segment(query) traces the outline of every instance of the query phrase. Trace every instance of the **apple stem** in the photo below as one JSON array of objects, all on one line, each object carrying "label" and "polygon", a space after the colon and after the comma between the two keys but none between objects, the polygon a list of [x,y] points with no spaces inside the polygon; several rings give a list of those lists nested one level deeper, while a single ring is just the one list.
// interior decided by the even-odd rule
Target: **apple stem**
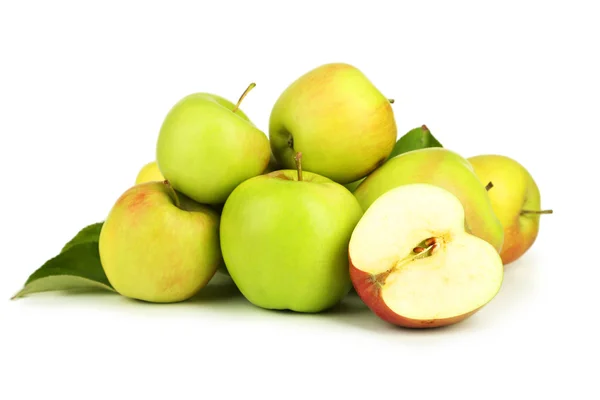
[{"label": "apple stem", "polygon": [[493,184],[491,181],[485,186],[486,191],[488,191],[495,186]]},{"label": "apple stem", "polygon": [[246,96],[256,85],[256,83],[251,83],[242,94],[239,99],[237,103],[232,111],[235,113],[238,109],[241,103]]},{"label": "apple stem", "polygon": [[297,171],[298,177],[298,181],[303,181],[302,172],[302,166],[301,162],[302,154],[301,152],[297,152],[295,156],[295,160]]},{"label": "apple stem", "polygon": [[530,214],[553,214],[553,210],[549,209],[550,210],[521,210],[521,215]]},{"label": "apple stem", "polygon": [[388,100],[390,104],[394,104],[395,102],[395,100],[393,99],[388,99]]},{"label": "apple stem", "polygon": [[176,206],[181,209],[181,205],[179,197],[174,189],[168,180],[164,180],[163,183],[166,185],[170,192],[172,196]]}]

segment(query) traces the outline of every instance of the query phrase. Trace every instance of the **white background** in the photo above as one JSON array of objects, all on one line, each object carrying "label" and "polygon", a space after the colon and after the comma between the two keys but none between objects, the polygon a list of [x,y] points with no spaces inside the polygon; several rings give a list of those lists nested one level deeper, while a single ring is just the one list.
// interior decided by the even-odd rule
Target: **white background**
[{"label": "white background", "polygon": [[[2,173],[0,265],[0,398],[94,399],[265,398],[432,398],[441,394],[472,398],[542,398],[549,394],[575,399],[597,399],[599,299],[597,160],[599,97],[598,24],[593,2],[507,2],[418,2],[305,2],[164,2],[159,6],[143,2],[6,1],[0,7],[0,169]],[[443,144],[467,157],[484,153],[506,154],[524,163],[542,189],[542,206],[556,211],[543,219],[539,238],[530,251],[507,270],[503,290],[484,310],[465,322],[444,330],[414,331],[394,329],[378,319],[355,299],[349,298],[337,313],[312,316],[266,312],[253,307],[230,291],[215,290],[199,300],[175,305],[147,305],[110,295],[77,295],[41,294],[10,302],[27,277],[83,226],[103,219],[118,196],[132,184],[140,167],[153,158],[158,129],[168,109],[185,94],[207,90],[235,100],[251,81],[258,85],[244,101],[243,110],[265,131],[272,105],[285,86],[309,69],[330,61],[350,62],[360,68],[394,103],[400,134],[425,123]]]}]

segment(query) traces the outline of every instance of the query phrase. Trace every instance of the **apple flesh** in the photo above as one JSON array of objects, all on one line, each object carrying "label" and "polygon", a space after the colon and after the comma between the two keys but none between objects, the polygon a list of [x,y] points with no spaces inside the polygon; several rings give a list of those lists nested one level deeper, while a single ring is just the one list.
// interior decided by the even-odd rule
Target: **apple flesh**
[{"label": "apple flesh", "polygon": [[221,249],[229,274],[246,299],[256,306],[266,309],[312,313],[324,311],[339,303],[352,287],[350,279],[347,251],[351,233],[362,214],[362,210],[353,195],[341,185],[319,175],[303,171],[300,180],[297,170],[280,170],[252,178],[239,185],[225,202],[221,218]]},{"label": "apple flesh", "polygon": [[349,246],[350,272],[352,282],[359,296],[375,314],[389,323],[408,328],[428,328],[444,326],[460,322],[475,313],[492,300],[501,288],[504,270],[501,258],[495,248],[484,240],[466,232],[464,209],[459,199],[450,192],[437,186],[417,183],[401,186],[389,191],[377,199],[365,213],[353,232]]},{"label": "apple flesh", "polygon": [[99,249],[101,264],[109,281],[116,291],[126,297],[156,303],[168,303],[186,300],[201,290],[211,279],[222,262],[219,241],[219,215],[209,207],[199,204],[175,191],[167,182],[147,182],[133,186],[122,194],[112,207],[101,229],[99,241]]}]

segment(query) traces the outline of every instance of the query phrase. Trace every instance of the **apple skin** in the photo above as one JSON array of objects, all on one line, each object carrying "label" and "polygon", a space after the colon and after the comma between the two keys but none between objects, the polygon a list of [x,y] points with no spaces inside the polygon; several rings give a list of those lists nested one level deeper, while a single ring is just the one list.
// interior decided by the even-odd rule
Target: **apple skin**
[{"label": "apple skin", "polygon": [[489,154],[475,156],[467,159],[471,164],[481,181],[492,181],[494,186],[488,193],[493,209],[504,228],[504,245],[500,254],[505,266],[518,259],[529,250],[536,240],[539,232],[540,214],[527,214],[521,215],[521,210],[541,210],[541,197],[539,188],[532,176],[525,167],[514,159],[501,155]]},{"label": "apple skin", "polygon": [[207,284],[222,263],[222,258],[219,245],[219,216],[214,210],[177,193],[165,182],[146,182],[131,187],[120,196],[111,209],[102,227],[99,240],[99,251],[102,266],[110,283],[118,293],[126,297],[149,302],[162,303],[180,302],[193,296]]},{"label": "apple skin", "polygon": [[365,211],[378,198],[389,190],[402,185],[413,183],[428,183],[444,188],[459,198],[465,210],[465,220],[466,230],[490,243],[500,252],[503,246],[504,238],[504,229],[493,209],[484,184],[475,173],[470,163],[457,153],[446,148],[432,147],[407,152],[396,156],[374,171],[354,190],[354,194]]},{"label": "apple skin", "polygon": [[387,159],[396,142],[397,128],[393,111],[389,101],[359,69],[346,63],[330,63],[318,67],[306,73],[290,84],[280,96],[272,108],[269,124],[269,135],[273,154],[282,168],[295,169],[294,157],[297,151],[303,153],[303,170],[316,173],[342,184],[350,183],[364,177]]},{"label": "apple skin", "polygon": [[389,308],[383,300],[379,292],[380,288],[372,279],[372,275],[358,269],[353,265],[350,256],[350,275],[356,292],[361,299],[378,317],[387,322],[394,325],[405,328],[437,328],[458,323],[466,319],[474,314],[483,307],[480,307],[462,315],[456,316],[452,318],[445,318],[429,320],[416,320],[404,317],[397,314]]},{"label": "apple skin", "polygon": [[140,170],[136,178],[135,183],[136,184],[155,181],[164,181],[165,179],[160,170],[155,160],[144,165]]},{"label": "apple skin", "polygon": [[319,175],[303,171],[303,181],[297,181],[298,173],[294,170],[281,170],[249,179],[238,186],[226,201],[221,218],[221,249],[229,274],[247,300],[256,306],[266,309],[313,313],[324,311],[339,303],[352,287],[349,274],[348,245],[352,232],[362,215],[362,209],[352,194],[341,185]]},{"label": "apple skin", "polygon": [[255,126],[241,110],[233,111],[234,105],[222,97],[206,93],[196,93],[186,96],[174,105],[165,118],[160,130],[156,148],[156,160],[162,173],[175,189],[200,203],[214,205],[223,204],[228,196],[235,187],[245,180],[262,173],[267,168],[270,157],[270,146],[267,136]]}]

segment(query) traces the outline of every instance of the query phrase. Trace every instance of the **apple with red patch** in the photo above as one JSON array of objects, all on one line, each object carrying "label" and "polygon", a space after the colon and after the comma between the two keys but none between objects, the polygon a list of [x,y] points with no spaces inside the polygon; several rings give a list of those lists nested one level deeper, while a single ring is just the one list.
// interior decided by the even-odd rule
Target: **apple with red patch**
[{"label": "apple with red patch", "polygon": [[123,193],[112,207],[102,227],[99,240],[99,253],[102,266],[109,281],[115,290],[123,296],[144,301],[160,303],[168,303],[186,300],[194,295],[204,287],[223,263],[219,243],[219,214],[208,206],[200,204],[173,189],[167,181],[153,181],[135,185]]},{"label": "apple with red patch", "polygon": [[503,263],[496,249],[490,243],[465,231],[465,211],[459,199],[446,189],[429,184],[416,183],[397,187],[380,196],[367,210],[353,231],[349,245],[350,273],[352,282],[359,296],[374,313],[387,322],[407,328],[430,328],[455,324],[474,314],[492,300],[500,290],[503,280]]}]

